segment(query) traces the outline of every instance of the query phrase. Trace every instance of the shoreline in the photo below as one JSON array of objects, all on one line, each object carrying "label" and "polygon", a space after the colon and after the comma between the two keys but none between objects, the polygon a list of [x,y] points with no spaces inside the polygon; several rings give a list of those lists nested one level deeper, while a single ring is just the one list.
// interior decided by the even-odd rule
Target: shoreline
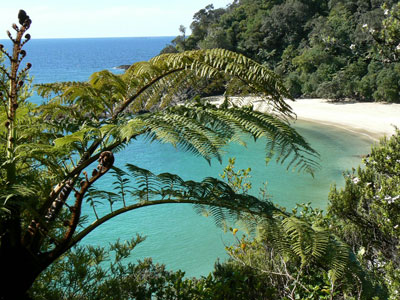
[{"label": "shoreline", "polygon": [[393,104],[373,102],[358,102],[354,101],[334,102],[324,99],[296,99],[294,102],[290,100],[289,104],[297,115],[297,119],[320,123],[341,128],[345,130],[358,133],[366,136],[377,142],[384,136],[390,136],[395,133],[395,126],[400,127],[400,104]]},{"label": "shoreline", "polygon": [[333,122],[330,122],[326,121],[326,122],[318,120],[305,118],[298,118],[295,120],[289,122],[292,124],[296,124],[296,121],[301,121],[308,122],[316,124],[320,124],[326,126],[338,128],[340,130],[351,132],[351,133],[361,135],[365,138],[372,141],[373,142],[377,142],[385,135],[390,136],[386,134],[382,134],[374,132],[359,128],[355,128],[345,125]]},{"label": "shoreline", "polygon": [[[351,101],[335,102],[324,99],[297,99],[294,101],[287,100],[287,103],[292,107],[293,111],[297,116],[297,120],[302,120],[332,126],[363,135],[374,141],[377,141],[384,136],[390,136],[395,133],[395,129],[394,125],[400,129],[400,104],[396,104],[375,102],[361,102]],[[254,97],[237,97],[237,101],[243,105],[253,103],[255,110],[263,112],[268,112],[269,108],[267,104]],[[214,104],[222,103],[224,97],[211,97]],[[235,101],[236,97],[230,97]],[[296,120],[290,122],[296,122]]]}]

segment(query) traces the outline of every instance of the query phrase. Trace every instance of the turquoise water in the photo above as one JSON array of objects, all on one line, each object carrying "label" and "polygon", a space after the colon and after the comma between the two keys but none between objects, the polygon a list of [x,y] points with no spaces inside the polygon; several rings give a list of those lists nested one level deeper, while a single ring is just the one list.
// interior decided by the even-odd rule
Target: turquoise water
[{"label": "turquoise water", "polygon": [[[316,173],[314,178],[307,174],[287,171],[284,165],[278,165],[272,162],[266,167],[265,158],[264,143],[248,141],[247,148],[233,144],[228,148],[221,164],[214,160],[210,167],[205,160],[187,153],[183,153],[168,145],[157,143],[149,144],[141,140],[135,141],[132,145],[116,156],[116,164],[121,167],[128,162],[156,173],[168,172],[177,174],[186,179],[200,180],[208,176],[218,177],[228,162],[228,157],[236,157],[237,169],[250,167],[252,170],[253,194],[257,195],[260,188],[268,181],[267,190],[273,202],[291,208],[297,203],[311,203],[315,207],[325,208],[330,185],[336,182],[339,187],[344,184],[342,172],[361,163],[361,156],[367,154],[372,142],[350,132],[315,123],[298,121],[295,126],[309,141],[321,155],[320,168]],[[105,245],[114,241],[118,238],[128,239],[137,233],[147,236],[146,240],[135,249],[134,256],[130,258],[131,262],[151,256],[154,261],[166,264],[169,269],[183,269],[187,276],[207,275],[212,269],[215,261],[219,258],[223,260],[227,258],[225,247],[233,242],[232,235],[215,226],[213,219],[197,215],[190,205],[167,205],[140,209],[118,217],[97,229],[88,236],[85,243]],[[103,189],[111,180],[104,179],[101,185]],[[107,212],[107,206],[103,207]]]},{"label": "turquoise water", "polygon": [[[268,180],[268,193],[272,196],[271,200],[283,206],[292,207],[297,203],[310,202],[316,207],[325,208],[330,185],[335,182],[340,186],[343,185],[342,172],[360,163],[360,156],[369,152],[371,142],[349,132],[326,126],[303,122],[297,122],[295,126],[310,142],[321,155],[321,167],[314,179],[308,175],[286,171],[285,167],[271,162],[267,167],[264,162],[264,145],[261,141],[257,143],[250,141],[247,148],[231,144],[221,164],[214,160],[210,167],[204,159],[180,152],[171,146],[156,143],[148,144],[139,139],[115,157],[117,165],[122,167],[128,162],[156,173],[166,172],[175,173],[186,179],[200,180],[208,176],[218,177],[228,162],[228,157],[236,157],[236,168],[252,168],[253,193],[257,196],[259,188]],[[147,236],[147,240],[136,248],[131,261],[150,256],[157,262],[165,263],[169,268],[185,270],[188,276],[205,275],[212,270],[216,258],[226,259],[224,245],[232,242],[232,234],[226,234],[215,226],[213,219],[196,215],[190,205],[167,205],[144,208],[118,217],[98,228],[85,239],[84,243],[106,246],[118,238],[127,239],[139,233]],[[25,61],[33,64],[30,74],[34,77],[34,83],[86,80],[93,72],[107,69],[121,72],[114,68],[121,65],[149,59],[157,54],[172,39],[171,37],[149,38],[62,39],[51,39],[35,40],[33,35],[33,40],[26,45],[27,55]],[[103,190],[109,185],[110,180],[106,178],[101,182]],[[31,98],[32,102],[40,103],[42,99],[35,95]],[[1,43],[9,47],[11,43],[2,39]],[[107,205],[98,209],[107,211]]]}]

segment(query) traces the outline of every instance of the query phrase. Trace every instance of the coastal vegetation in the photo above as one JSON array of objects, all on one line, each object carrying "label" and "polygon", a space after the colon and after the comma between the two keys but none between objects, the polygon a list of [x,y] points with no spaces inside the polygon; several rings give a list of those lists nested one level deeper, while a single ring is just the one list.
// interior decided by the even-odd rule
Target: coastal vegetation
[{"label": "coastal vegetation", "polygon": [[400,3],[392,0],[376,0],[372,1],[356,0],[236,0],[225,8],[214,9],[211,4],[196,13],[190,26],[191,34],[187,37],[181,27],[181,34],[161,52],[178,52],[195,49],[223,48],[243,54],[270,68],[283,77],[285,85],[294,97],[318,97],[334,99],[349,98],[364,101],[400,102],[400,67],[399,63],[400,47],[399,31]]},{"label": "coastal vegetation", "polygon": [[[343,189],[332,187],[326,213],[307,204],[298,205],[290,212],[281,207],[270,217],[249,215],[243,216],[247,224],[258,224],[251,229],[257,231],[250,234],[236,228],[229,228],[237,241],[227,248],[230,258],[227,262],[215,264],[214,271],[206,277],[196,278],[185,278],[184,273],[167,271],[164,266],[155,264],[149,259],[133,264],[123,264],[123,259],[127,257],[141,237],[128,244],[117,243],[110,248],[115,254],[106,249],[90,247],[77,247],[44,271],[31,290],[36,299],[148,299],[152,296],[158,299],[363,299],[399,299],[399,262],[398,252],[400,237],[399,227],[400,187],[400,130],[390,138],[385,138],[372,148],[371,152],[363,161],[363,165],[344,173],[346,183]],[[250,170],[235,170],[232,159],[221,176],[236,191],[247,193],[251,189]]]},{"label": "coastal vegetation", "polygon": [[[275,159],[289,168],[311,173],[318,167],[318,154],[287,122],[294,114],[283,97],[291,99],[296,87],[301,95],[318,95],[318,89],[338,92],[332,98],[354,96],[363,99],[398,101],[398,81],[390,90],[398,68],[399,4],[381,9],[379,0],[367,3],[360,1],[236,1],[226,9],[215,10],[210,6],[196,14],[191,36],[187,37],[184,27],[180,28],[182,34],[165,53],[146,62],[134,63],[122,76],[106,71],[94,73],[87,82],[61,82],[37,85],[33,89],[47,101],[37,106],[28,101],[32,92],[28,72],[31,65],[19,68],[27,53],[22,48],[29,40],[30,18],[22,10],[19,15],[19,25],[13,24],[16,35],[8,34],[14,46],[11,54],[1,45],[0,88],[1,109],[0,148],[0,263],[3,275],[0,299],[312,299],[398,299],[400,286],[399,259],[400,227],[400,130],[391,137],[382,139],[363,160],[363,166],[344,173],[345,185],[342,190],[332,186],[326,212],[301,203],[290,211],[271,202],[267,191],[260,197],[251,196],[250,169],[235,171],[235,162],[232,158],[220,178],[206,178],[201,182],[185,181],[174,173],[155,174],[132,163],[118,169],[114,163],[119,159],[118,152],[140,137],[171,144],[181,150],[203,157],[207,161],[220,160],[222,147],[231,142],[243,142],[243,136],[266,139],[266,160]],[[206,277],[187,279],[182,271],[172,272],[148,259],[132,264],[124,261],[144,238],[139,236],[124,242],[118,240],[107,248],[81,245],[81,241],[92,231],[116,216],[144,207],[172,203],[191,203],[196,211],[213,215],[217,224],[227,226],[237,241],[226,249],[231,258],[225,263],[216,262],[213,272]],[[272,107],[274,114],[255,112],[252,107],[238,107],[229,102],[229,95],[258,95]],[[197,96],[219,90],[222,82],[226,101],[218,107]],[[364,64],[367,70],[352,81],[336,77]],[[367,17],[383,28],[367,33],[356,24]],[[256,34],[264,25],[274,29],[266,41]],[[112,182],[113,190],[104,190],[97,183],[102,176]],[[352,61],[349,53],[361,46],[364,51]],[[359,91],[368,76],[369,97]],[[216,46],[249,54],[253,59],[226,49],[207,49]],[[284,76],[284,82],[268,66]],[[82,207],[88,207],[89,214],[84,216]],[[219,27],[215,24],[229,24],[233,27]],[[260,47],[261,40],[272,47]],[[245,228],[235,228],[238,220]],[[345,86],[358,80],[360,85]],[[313,43],[303,37],[314,36]],[[246,27],[246,34],[238,34]]]},{"label": "coastal vegetation", "polygon": [[[150,141],[160,141],[202,157],[209,161],[213,158],[220,160],[222,147],[232,141],[241,142],[244,135],[266,139],[266,159],[274,158],[288,167],[312,173],[317,164],[317,153],[289,124],[288,119],[294,115],[283,97],[291,97],[279,78],[267,68],[240,54],[221,49],[188,51],[178,54],[165,54],[144,62],[134,63],[123,75],[116,75],[108,71],[95,72],[87,82],[64,82],[38,85],[35,90],[47,100],[39,106],[29,102],[29,62],[25,68],[19,68],[27,52],[22,48],[31,38],[27,32],[33,22],[22,9],[18,16],[20,25],[12,24],[16,36],[8,32],[13,47],[10,53],[1,45],[0,50],[9,65],[1,64],[1,102],[2,138],[0,162],[1,167],[0,212],[0,264],[7,273],[2,282],[1,299],[24,299],[28,297],[26,293],[41,273],[64,256],[93,230],[118,215],[144,207],[165,204],[191,203],[198,212],[208,211],[220,222],[226,219],[236,220],[244,214],[271,216],[278,209],[270,203],[244,193],[238,193],[227,184],[215,178],[205,178],[202,182],[185,181],[177,175],[168,173],[156,174],[131,164],[123,170],[114,166],[118,151],[142,136]],[[228,93],[225,103],[219,107],[195,98],[191,101],[182,97],[186,88],[204,84],[215,77],[229,78],[229,85],[260,97],[274,109],[275,114],[266,114],[254,111],[252,107],[238,107],[229,104]],[[100,190],[95,183],[103,176],[114,178],[118,192]],[[87,216],[82,213],[82,206],[91,206],[91,213]],[[124,249],[115,245],[117,262]],[[97,207],[108,204],[109,209],[100,214]],[[141,238],[128,243],[128,249],[132,249]],[[88,281],[97,279],[88,277]]]}]

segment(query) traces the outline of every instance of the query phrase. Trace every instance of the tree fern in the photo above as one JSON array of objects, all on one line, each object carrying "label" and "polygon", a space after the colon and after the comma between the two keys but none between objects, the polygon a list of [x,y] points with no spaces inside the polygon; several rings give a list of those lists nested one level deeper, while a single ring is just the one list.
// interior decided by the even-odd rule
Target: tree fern
[{"label": "tree fern", "polygon": [[[241,55],[219,49],[184,52],[179,54],[165,54],[146,62],[134,63],[122,76],[103,71],[93,74],[87,83],[61,83],[37,86],[39,93],[47,97],[53,90],[55,95],[48,105],[62,104],[74,105],[72,113],[62,112],[69,122],[86,123],[100,127],[111,121],[120,123],[123,140],[145,132],[153,139],[160,139],[179,146],[183,149],[204,156],[208,161],[213,157],[221,158],[221,147],[231,140],[239,140],[239,133],[247,133],[255,138],[266,137],[267,160],[275,153],[278,161],[283,162],[288,161],[288,166],[311,172],[316,168],[315,152],[294,129],[289,126],[285,118],[280,119],[278,115],[291,116],[292,111],[282,97],[290,97],[279,78],[268,69]],[[188,82],[195,85],[198,78],[210,78],[223,74],[244,81],[254,94],[264,98],[278,114],[269,115],[256,112],[249,108],[241,108],[219,109],[215,107],[191,107],[173,106],[182,96],[181,88],[185,88]],[[43,106],[40,110],[47,113],[43,117],[54,119],[55,113]],[[133,130],[131,125],[138,129],[136,118],[146,123],[144,130]],[[137,115],[142,111],[147,111],[152,113]],[[92,120],[100,121],[95,125]]]},{"label": "tree fern", "polygon": [[[13,25],[17,37],[10,35],[14,52],[11,56],[0,46],[0,51],[11,59],[11,75],[3,66],[0,73],[4,75],[1,89],[12,87],[5,97],[5,110],[1,110],[1,118],[8,113],[6,133],[0,131],[8,146],[2,148],[2,187],[2,212],[11,212],[9,219],[0,222],[0,262],[10,273],[5,286],[17,281],[22,284],[21,293],[25,293],[37,276],[42,271],[98,226],[120,214],[147,206],[171,203],[192,203],[201,211],[213,206],[210,211],[219,223],[226,218],[239,218],[243,212],[271,216],[275,209],[272,204],[248,195],[237,194],[228,185],[213,178],[207,178],[200,182],[184,181],[176,175],[167,174],[157,175],[133,165],[129,165],[126,174],[115,169],[117,191],[92,191],[97,180],[112,170],[115,160],[115,153],[141,135],[148,139],[171,143],[179,148],[202,156],[208,160],[221,158],[223,146],[232,141],[241,141],[241,134],[249,134],[255,138],[266,137],[268,154],[278,152],[278,160],[295,159],[287,165],[310,171],[315,167],[313,150],[286,122],[293,114],[284,97],[291,98],[278,76],[266,68],[239,54],[220,49],[195,51],[159,56],[147,62],[134,63],[122,76],[106,71],[97,72],[86,82],[67,82],[38,85],[36,91],[48,101],[34,109],[24,107],[26,87],[23,83],[30,65],[19,71],[19,66],[26,52],[22,48],[31,37],[25,34],[31,23],[25,12],[20,11],[20,27]],[[197,86],[203,79],[228,77],[228,88],[237,79],[249,87],[246,92],[262,97],[275,111],[275,115],[265,116],[248,108],[218,108],[209,104],[185,106],[183,92],[190,85]],[[82,209],[84,202],[91,206],[96,220],[91,224],[86,224]],[[109,211],[103,215],[95,208],[101,204],[109,204]],[[121,190],[131,182],[132,187],[127,198]],[[7,85],[7,75],[12,84]]]},{"label": "tree fern", "polygon": [[275,249],[284,257],[288,260],[294,260],[299,259],[301,269],[311,265],[316,265],[325,269],[331,276],[333,282],[337,279],[342,279],[346,272],[354,263],[350,256],[351,251],[349,247],[339,239],[327,230],[310,224],[294,216],[290,216],[276,219],[272,221],[265,222],[262,235],[265,242]]},{"label": "tree fern", "polygon": [[[222,226],[225,221],[235,221],[241,218],[242,213],[251,213],[271,217],[274,211],[279,211],[270,202],[260,200],[253,196],[249,195],[238,194],[226,183],[217,179],[209,177],[199,182],[190,180],[186,182],[176,174],[164,173],[157,175],[150,171],[131,164],[126,164],[127,170],[125,171],[114,167],[114,175],[117,179],[118,191],[122,189],[126,191],[125,200],[121,192],[117,194],[112,192],[97,190],[91,190],[89,193],[90,200],[88,202],[92,207],[97,204],[96,198],[105,200],[110,203],[114,211],[120,209],[128,209],[141,204],[148,205],[152,203],[192,203],[194,210],[200,214],[212,215],[217,225]],[[117,208],[112,206],[117,202],[124,202]],[[96,213],[97,219],[102,218]]]},{"label": "tree fern", "polygon": [[277,161],[283,163],[289,159],[288,168],[291,167],[311,173],[319,166],[316,162],[317,154],[305,140],[291,127],[287,123],[272,116],[255,111],[248,107],[239,108],[235,107],[222,110],[212,105],[202,105],[193,106],[181,106],[173,107],[165,111],[154,114],[139,116],[138,117],[148,129],[146,133],[153,140],[157,139],[162,141],[171,143],[175,146],[180,146],[185,150],[201,155],[209,161],[212,157],[221,158],[221,148],[229,142],[240,141],[245,134],[249,134],[256,139],[263,137],[266,141],[267,161],[275,152]]}]

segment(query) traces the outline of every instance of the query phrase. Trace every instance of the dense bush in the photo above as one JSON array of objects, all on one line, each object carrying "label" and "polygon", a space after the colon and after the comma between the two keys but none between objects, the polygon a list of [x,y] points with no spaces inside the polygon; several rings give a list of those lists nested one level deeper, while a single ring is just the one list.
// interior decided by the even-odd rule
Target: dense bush
[{"label": "dense bush", "polygon": [[[338,99],[349,98],[365,101],[377,101],[400,102],[399,84],[400,70],[396,64],[400,59],[400,4],[393,0],[377,0],[373,1],[355,0],[316,1],[312,0],[240,0],[234,2],[225,9],[209,6],[195,14],[193,23],[191,25],[192,33],[186,40],[186,49],[209,48],[223,48],[242,53],[274,69],[278,74],[283,75],[288,88],[295,97],[308,96]],[[176,44],[176,49],[183,48]],[[172,45],[168,45],[169,51]]]},{"label": "dense bush", "polygon": [[364,166],[345,174],[346,180],[345,188],[339,191],[334,186],[330,195],[329,215],[332,219],[331,229],[343,238],[353,249],[358,254],[361,261],[366,269],[374,273],[381,283],[389,289],[392,299],[400,299],[400,258],[399,254],[400,244],[400,131],[390,138],[382,140],[380,144],[373,148],[370,155],[364,159]]},{"label": "dense bush", "polygon": [[197,295],[205,293],[202,286],[207,286],[211,280],[204,279],[203,281],[184,279],[184,272],[177,272],[167,271],[164,265],[154,264],[151,259],[146,259],[135,264],[126,264],[122,261],[128,257],[136,244],[141,241],[140,237],[128,243],[117,242],[108,249],[88,246],[84,247],[77,247],[69,252],[61,259],[44,271],[29,292],[34,299],[53,300],[66,299],[70,300],[97,299],[107,300],[124,299],[163,299],[195,299]]}]

